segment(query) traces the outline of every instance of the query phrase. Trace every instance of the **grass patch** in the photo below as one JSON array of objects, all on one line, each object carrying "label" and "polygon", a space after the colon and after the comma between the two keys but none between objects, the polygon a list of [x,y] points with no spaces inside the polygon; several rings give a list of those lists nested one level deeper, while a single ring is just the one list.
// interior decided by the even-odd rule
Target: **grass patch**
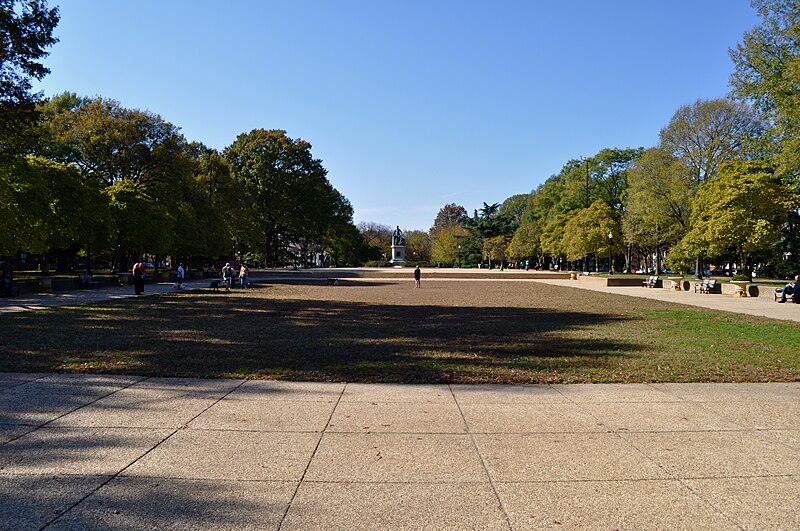
[{"label": "grass patch", "polygon": [[800,377],[800,327],[793,323],[539,283],[475,281],[427,281],[419,291],[409,282],[347,281],[336,287],[317,284],[278,283],[231,294],[195,292],[95,303],[83,306],[3,315],[4,340],[0,348],[0,371],[101,373],[164,376],[256,378],[327,381],[424,383],[433,382],[483,383],[765,381],[797,381]]}]

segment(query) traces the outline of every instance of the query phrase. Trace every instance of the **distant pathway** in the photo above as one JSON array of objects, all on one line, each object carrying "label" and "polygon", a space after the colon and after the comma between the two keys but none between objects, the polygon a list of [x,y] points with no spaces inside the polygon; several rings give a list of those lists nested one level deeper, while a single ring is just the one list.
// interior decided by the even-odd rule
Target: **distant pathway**
[{"label": "distant pathway", "polygon": [[[759,316],[789,321],[800,322],[800,305],[775,303],[771,296],[752,298],[735,298],[730,295],[718,294],[702,294],[691,291],[676,292],[666,289],[649,289],[638,287],[608,287],[562,279],[525,278],[520,272],[505,279],[488,278],[489,270],[455,270],[465,278],[437,278],[423,270],[423,281],[428,282],[539,282],[564,287],[589,290],[636,297],[660,300],[710,309]],[[52,307],[75,305],[98,301],[135,297],[132,285],[68,291],[45,294],[32,294],[11,298],[0,298],[0,314],[35,310]],[[407,277],[398,275],[397,269],[368,270],[373,274],[385,272],[387,276],[375,276],[367,278],[340,278],[342,285],[352,282],[407,282],[413,286],[412,270],[408,270]],[[319,282],[324,280],[324,276],[313,277],[288,274],[281,272],[264,271],[250,276],[254,283],[274,281]],[[146,284],[144,296],[172,292],[174,288],[174,283]],[[207,288],[212,278],[185,282],[186,290]],[[341,273],[360,272],[356,269],[341,270],[329,269],[320,271],[335,279]]]}]

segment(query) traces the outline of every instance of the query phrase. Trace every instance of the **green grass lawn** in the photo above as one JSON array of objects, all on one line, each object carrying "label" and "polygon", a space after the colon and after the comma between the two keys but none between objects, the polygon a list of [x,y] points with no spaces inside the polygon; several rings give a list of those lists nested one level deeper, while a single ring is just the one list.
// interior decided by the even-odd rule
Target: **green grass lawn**
[{"label": "green grass lawn", "polygon": [[767,381],[800,381],[800,327],[796,323],[715,311],[650,300],[530,282],[471,281],[423,281],[423,289],[413,289],[413,282],[372,282],[352,280],[333,287],[320,284],[278,283],[230,294],[203,291],[96,303],[91,305],[3,315],[3,340],[0,346],[0,371],[67,372],[365,382],[446,382],[479,383]]}]

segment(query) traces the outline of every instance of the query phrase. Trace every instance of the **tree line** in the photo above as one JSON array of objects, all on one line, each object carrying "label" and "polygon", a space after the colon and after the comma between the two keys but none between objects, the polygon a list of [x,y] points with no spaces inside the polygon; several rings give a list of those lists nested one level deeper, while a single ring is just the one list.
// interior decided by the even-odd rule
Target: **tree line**
[{"label": "tree line", "polygon": [[[474,266],[479,263],[528,262],[539,268],[557,267],[583,270],[612,259],[617,269],[662,268],[662,259],[676,270],[703,272],[706,263],[733,264],[748,275],[756,266],[762,274],[786,277],[800,270],[800,34],[800,7],[794,1],[756,0],[753,4],[761,18],[760,24],[745,34],[742,42],[729,52],[735,68],[730,81],[732,89],[727,98],[696,101],[680,107],[660,132],[658,145],[648,148],[607,148],[589,157],[567,161],[559,173],[550,177],[530,193],[512,196],[501,203],[484,205],[470,216],[461,205],[447,204],[440,211],[427,235],[428,258],[437,264]],[[375,244],[361,225],[366,242]]]},{"label": "tree line", "polygon": [[89,98],[66,92],[46,100],[31,92],[31,79],[41,79],[49,71],[40,63],[56,40],[52,35],[59,19],[58,8],[49,8],[43,0],[0,0],[0,205],[0,255],[9,256],[21,252],[38,256],[45,270],[53,260],[62,271],[94,258],[122,271],[142,255],[157,263],[166,257],[211,260],[218,257],[247,258],[273,265],[310,260],[312,256],[326,256],[334,265],[355,262],[362,242],[352,221],[352,205],[330,184],[323,163],[312,155],[310,142],[289,137],[284,130],[257,129],[240,135],[222,152],[184,138],[177,126],[148,111],[126,108],[115,100],[102,97]]}]

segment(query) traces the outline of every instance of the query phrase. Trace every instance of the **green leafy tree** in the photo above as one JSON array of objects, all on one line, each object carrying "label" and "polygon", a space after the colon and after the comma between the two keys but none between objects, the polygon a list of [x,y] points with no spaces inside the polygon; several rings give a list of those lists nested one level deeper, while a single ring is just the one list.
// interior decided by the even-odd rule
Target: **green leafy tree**
[{"label": "green leafy tree", "polygon": [[[747,105],[724,99],[698,100],[693,104],[683,106],[676,111],[669,123],[660,133],[661,147],[683,163],[695,187],[716,177],[720,164],[747,156],[747,149],[763,130],[763,125]],[[702,259],[698,256],[695,267],[697,278],[702,276]]]},{"label": "green leafy tree", "polygon": [[477,261],[477,257],[473,260],[469,254],[467,247],[468,231],[457,224],[440,227],[431,238],[431,256],[430,260],[437,263],[449,265],[462,265],[471,264]]},{"label": "green leafy tree", "polygon": [[[621,232],[619,225],[616,220],[612,209],[603,200],[596,200],[589,208],[578,211],[565,223],[562,244],[568,260],[575,261],[583,259],[591,255],[599,255],[608,254],[610,245],[615,245],[614,251],[620,251]],[[612,233],[612,240],[607,236]]]},{"label": "green leafy tree", "polygon": [[499,210],[499,214],[504,217],[511,220],[516,227],[522,222],[522,217],[527,207],[529,199],[529,194],[516,194],[506,199],[501,205]]},{"label": "green leafy tree", "polygon": [[541,252],[540,241],[541,233],[541,224],[534,221],[529,221],[523,220],[520,226],[518,227],[510,241],[507,250],[507,254],[510,259],[521,260],[528,259],[537,255]]},{"label": "green leafy tree", "polygon": [[[768,142],[771,158],[776,168],[776,174],[782,181],[800,191],[800,3],[794,0],[753,0],[752,4],[762,20],[755,28],[744,35],[743,41],[730,51],[736,70],[731,77],[732,96],[741,100],[752,102],[767,120],[769,128],[763,138]],[[780,251],[789,252],[790,260],[794,269],[800,268],[800,213],[794,211],[789,214],[788,221],[783,231]]]},{"label": "green leafy tree", "polygon": [[302,139],[292,139],[280,130],[255,129],[248,133],[239,135],[232,145],[225,149],[224,154],[232,173],[243,193],[248,194],[253,205],[254,221],[259,228],[261,242],[268,264],[275,264],[283,259],[289,245],[302,239],[312,241],[324,239],[333,223],[348,224],[352,217],[352,208],[344,197],[330,185],[326,176],[327,172],[319,159],[313,158],[310,144]]},{"label": "green leafy tree", "polygon": [[659,148],[652,148],[644,153],[635,163],[628,173],[629,190],[626,207],[622,221],[625,242],[644,250],[655,251],[657,258],[656,269],[660,271],[660,262],[661,252],[677,242],[688,232],[690,224],[691,201],[696,189],[683,164],[671,154]]},{"label": "green leafy tree", "polygon": [[800,205],[797,195],[774,175],[772,166],[761,161],[737,161],[724,164],[719,168],[719,176],[702,184],[692,207],[692,228],[675,251],[675,258],[670,254],[670,261],[684,266],[687,252],[710,257],[722,257],[732,253],[739,267],[749,274],[751,265],[751,256],[755,253],[769,247],[776,239],[786,221],[788,213]]},{"label": "green leafy tree", "polygon": [[46,50],[58,41],[52,34],[59,21],[58,8],[49,8],[44,0],[0,0],[0,153],[8,154],[10,150],[18,150],[26,132],[36,119],[35,104],[41,95],[32,93],[32,79],[40,80],[50,71],[40,62],[50,53]]},{"label": "green leafy tree", "polygon": [[719,167],[722,163],[740,158],[746,151],[750,141],[762,133],[763,125],[747,105],[723,99],[699,100],[690,105],[684,105],[677,110],[666,127],[661,130],[660,137],[661,147],[683,162],[693,180],[699,184],[715,177]]},{"label": "green leafy tree", "polygon": [[405,231],[406,258],[416,262],[428,262],[431,258],[431,239],[427,232],[417,230]]},{"label": "green leafy tree", "polygon": [[[150,112],[124,108],[116,101],[99,97],[87,100],[66,94],[59,97],[52,109],[45,106],[44,115],[50,117],[44,128],[43,143],[50,146],[52,153],[60,155],[62,161],[76,165],[88,180],[99,185],[107,197],[112,218],[114,253],[113,261],[120,270],[127,270],[132,259],[143,253],[162,255],[171,251],[176,240],[176,219],[182,222],[182,230],[196,228],[199,223],[182,193],[193,168],[185,140],[176,127]],[[159,233],[154,232],[151,222],[164,222]],[[143,220],[139,214],[146,212],[152,216]],[[129,207],[123,203],[127,200],[133,201]]]},{"label": "green leafy tree", "polygon": [[554,263],[566,254],[564,243],[564,235],[566,225],[571,218],[573,214],[558,214],[548,223],[544,227],[540,239],[540,243],[542,252],[550,256]]}]

